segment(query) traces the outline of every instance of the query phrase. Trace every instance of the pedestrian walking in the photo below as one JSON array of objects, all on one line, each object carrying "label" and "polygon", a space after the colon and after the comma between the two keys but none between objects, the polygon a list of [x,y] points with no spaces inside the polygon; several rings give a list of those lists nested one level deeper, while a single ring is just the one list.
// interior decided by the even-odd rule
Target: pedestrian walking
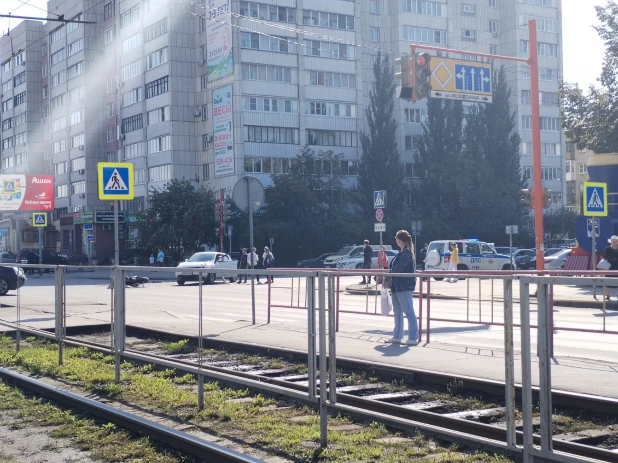
[{"label": "pedestrian walking", "polygon": [[150,266],[154,266],[155,262],[154,254],[151,254],[149,258],[149,264]]},{"label": "pedestrian walking", "polygon": [[[370,246],[368,240],[364,240],[363,256],[363,260],[362,269],[371,269],[373,249]],[[371,284],[371,276],[365,276],[363,273],[363,280],[358,284]]]},{"label": "pedestrian walking", "polygon": [[[258,268],[259,262],[259,257],[256,252],[256,248],[254,246],[251,253],[249,253],[248,262],[251,269],[254,269]],[[257,275],[257,278],[258,284],[261,284],[259,275]]]},{"label": "pedestrian walking", "polygon": [[[603,258],[611,264],[610,271],[618,271],[618,235],[614,235],[607,241],[611,244],[605,248],[603,252]],[[610,300],[611,294],[616,293],[617,289],[615,287],[609,289],[609,293],[606,297],[606,300]]]},{"label": "pedestrian walking", "polygon": [[157,255],[157,262],[158,266],[163,267],[164,265],[164,261],[165,257],[164,252],[160,249]]},{"label": "pedestrian walking", "polygon": [[[385,278],[385,286],[390,288],[392,292],[392,301],[394,317],[394,329],[393,336],[384,342],[396,344],[402,343],[407,345],[414,346],[418,344],[418,324],[413,305],[413,294],[416,284],[416,278],[412,276],[408,277],[397,277]],[[414,259],[414,251],[411,235],[405,230],[399,230],[396,235],[396,241],[401,251],[392,259],[390,266],[389,273],[398,274],[412,274],[415,272]],[[408,324],[408,339],[403,343],[404,330],[403,321],[404,315],[406,316]]]},{"label": "pedestrian walking", "polygon": [[[241,252],[241,255],[238,261],[237,266],[238,269],[247,269],[248,267],[248,258],[247,249],[243,248]],[[237,283],[240,284],[242,283],[242,278],[244,275],[244,283],[248,282],[247,281],[247,276],[246,272],[245,274],[240,273],[238,276],[238,280]]]},{"label": "pedestrian walking", "polygon": [[[268,247],[266,247],[265,246],[262,260],[264,269],[268,269],[274,267],[274,258],[270,251]],[[274,281],[274,277],[270,276],[267,275],[266,278],[267,282],[272,282]]]},{"label": "pedestrian walking", "polygon": [[[457,265],[459,264],[458,249],[457,244],[454,242],[450,243],[451,250],[451,254],[449,262],[448,269],[447,269],[449,273],[453,273],[457,271]],[[458,282],[458,278],[451,277],[453,278],[447,278],[447,282],[454,283]]]}]

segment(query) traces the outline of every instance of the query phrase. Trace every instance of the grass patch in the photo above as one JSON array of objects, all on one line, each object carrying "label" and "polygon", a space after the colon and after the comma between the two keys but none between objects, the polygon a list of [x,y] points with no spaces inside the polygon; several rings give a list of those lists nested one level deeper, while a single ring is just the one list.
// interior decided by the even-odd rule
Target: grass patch
[{"label": "grass patch", "polygon": [[[57,346],[53,344],[30,345],[25,342],[18,354],[11,345],[0,343],[0,364],[63,379],[73,384],[186,422],[213,431],[223,437],[232,438],[297,461],[326,462],[349,462],[366,463],[378,461],[387,463],[422,462],[427,457],[431,461],[459,461],[468,463],[503,462],[512,461],[502,457],[478,453],[461,456],[454,450],[436,441],[426,439],[419,434],[402,442],[379,441],[383,438],[399,436],[378,423],[365,424],[351,430],[332,428],[356,423],[345,417],[329,417],[329,446],[325,449],[319,449],[319,416],[314,409],[306,407],[287,407],[263,408],[278,403],[272,398],[256,395],[250,400],[233,400],[249,397],[249,390],[225,388],[215,382],[204,383],[204,410],[198,410],[197,395],[194,385],[196,379],[191,375],[181,375],[173,370],[157,371],[150,365],[139,367],[125,361],[121,366],[121,384],[114,383],[114,357],[98,355],[84,348],[66,348],[62,367],[57,365]],[[116,431],[111,429],[83,432],[73,423],[68,423],[55,430],[58,435],[73,436],[86,449],[105,441],[107,434]],[[137,458],[127,442],[123,449],[123,462]],[[350,384],[377,380],[361,374],[350,377]],[[111,454],[102,451],[96,455],[101,459],[110,458]],[[242,361],[251,362],[255,356],[245,356]]]},{"label": "grass patch", "polygon": [[[117,462],[132,461],[166,463],[196,462],[197,460],[162,450],[148,439],[134,435],[122,429],[118,429],[112,424],[104,424],[69,410],[65,409],[45,400],[24,394],[19,390],[0,381],[0,410],[13,410],[18,412],[14,423],[9,424],[12,428],[36,426],[41,427],[50,427],[49,436],[53,438],[64,438],[68,440],[71,447],[84,451],[88,451],[93,458],[106,462]],[[0,463],[12,463],[16,461],[0,453]],[[55,441],[44,446],[49,450],[58,450],[58,445]]]},{"label": "grass patch", "polygon": [[190,353],[194,350],[190,343],[189,339],[184,339],[176,342],[166,343],[162,343],[161,347],[166,353],[171,355],[178,354]]}]

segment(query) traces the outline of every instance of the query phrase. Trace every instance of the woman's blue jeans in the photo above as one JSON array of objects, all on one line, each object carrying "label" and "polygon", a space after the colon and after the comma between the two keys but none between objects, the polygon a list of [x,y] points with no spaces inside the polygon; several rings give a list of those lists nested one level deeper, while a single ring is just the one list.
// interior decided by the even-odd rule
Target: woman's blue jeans
[{"label": "woman's blue jeans", "polygon": [[418,340],[418,327],[417,318],[414,311],[413,302],[413,291],[403,291],[399,292],[392,292],[392,296],[393,310],[395,322],[393,337],[397,339],[403,339],[404,334],[403,317],[405,315],[408,321],[408,337],[414,340]]}]

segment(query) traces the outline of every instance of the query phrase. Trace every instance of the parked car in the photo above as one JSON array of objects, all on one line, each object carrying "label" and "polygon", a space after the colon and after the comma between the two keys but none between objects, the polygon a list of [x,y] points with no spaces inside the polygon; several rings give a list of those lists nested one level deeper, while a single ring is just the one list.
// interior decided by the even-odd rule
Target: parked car
[{"label": "parked car", "polygon": [[4,252],[0,253],[0,263],[15,263],[16,261],[17,256],[15,254],[8,252]]},{"label": "parked car", "polygon": [[0,296],[3,296],[7,294],[9,290],[15,290],[21,287],[26,283],[27,279],[26,275],[21,268],[14,266],[0,266]]},{"label": "parked car", "polygon": [[[364,259],[362,255],[359,257],[353,257],[347,258],[340,260],[337,264],[337,268],[343,268],[348,269],[352,268],[357,269],[361,269]],[[385,251],[389,265],[394,257],[399,253],[399,251],[390,249]],[[372,254],[372,260],[371,269],[377,269],[378,267],[377,263],[378,255],[379,251],[374,250]]]},{"label": "parked car", "polygon": [[567,259],[571,254],[571,249],[563,250],[551,255],[544,258],[545,266],[544,264],[545,270],[558,270],[563,269]]},{"label": "parked car", "polygon": [[327,258],[333,255],[335,253],[326,253],[317,257],[309,259],[299,261],[296,266],[298,268],[325,268],[324,262]]},{"label": "parked car", "polygon": [[536,267],[535,260],[536,253],[535,249],[518,249],[513,255],[515,262],[516,268],[523,270],[533,269]]},{"label": "parked car", "polygon": [[[188,281],[199,281],[199,273],[193,271],[190,269],[213,269],[208,273],[203,273],[202,279],[205,284],[213,284],[216,278],[215,269],[237,269],[237,261],[232,259],[229,254],[218,252],[199,252],[194,254],[188,259],[181,263],[176,267],[181,271],[175,272],[176,280],[178,285],[182,286]],[[231,282],[235,279],[228,277]]]},{"label": "parked car", "polygon": [[507,255],[511,255],[511,249],[513,253],[513,257],[515,257],[515,255],[516,251],[520,248],[515,247],[511,248],[512,247],[494,247],[495,251],[500,254]]},{"label": "parked car", "polygon": [[[28,248],[22,248],[17,255],[15,262],[23,264],[39,264],[39,260],[38,249]],[[66,257],[62,256],[52,250],[43,249],[42,258],[42,265],[68,265],[68,261]],[[36,270],[30,267],[26,272],[32,274]],[[45,273],[49,273],[50,269],[45,269]]]},{"label": "parked car", "polygon": [[[361,257],[362,259],[364,246],[362,245],[355,245],[353,246],[346,246],[342,248],[332,255],[326,258],[324,262],[325,268],[338,268],[338,262],[345,259]],[[369,245],[375,251],[380,250],[380,245]],[[392,250],[392,245],[384,245],[385,250]]]},{"label": "parked car", "polygon": [[[552,247],[551,247],[544,250],[544,257],[548,257],[565,250],[564,248]],[[535,254],[528,262],[528,269],[536,269],[536,252]],[[516,268],[520,268],[519,266]]]}]

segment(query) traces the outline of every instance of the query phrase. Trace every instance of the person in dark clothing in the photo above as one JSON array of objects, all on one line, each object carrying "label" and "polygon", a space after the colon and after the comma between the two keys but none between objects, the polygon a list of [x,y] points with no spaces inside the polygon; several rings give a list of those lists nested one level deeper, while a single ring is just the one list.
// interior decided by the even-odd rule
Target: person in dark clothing
[{"label": "person in dark clothing", "polygon": [[[603,258],[609,262],[611,266],[609,269],[611,271],[618,271],[618,235],[614,235],[607,241],[611,244],[605,248],[603,252]],[[610,289],[610,293],[606,297],[607,300],[610,300],[611,292],[617,291],[614,289]]]},{"label": "person in dark clothing", "polygon": [[428,244],[426,242],[423,247],[419,252],[419,258],[417,261],[417,266],[420,267],[420,271],[425,269],[425,261],[427,253],[428,248]]},{"label": "person in dark clothing", "polygon": [[[241,254],[241,255],[238,261],[237,266],[238,269],[247,269],[248,267],[248,258],[247,249],[243,247]],[[242,283],[242,278],[244,275],[244,283],[248,282],[247,281],[247,274],[239,274],[237,283],[240,284]]]},{"label": "person in dark clothing", "polygon": [[[362,269],[371,269],[373,249],[369,245],[369,241],[364,239],[363,260]],[[363,275],[363,279],[359,284],[369,284],[371,281],[371,276],[367,276]]]},{"label": "person in dark clothing", "polygon": [[[274,258],[268,247],[264,247],[263,261],[263,265],[264,269],[268,269],[274,267]],[[266,276],[267,282],[273,282],[274,280],[275,279],[271,276]]]}]

